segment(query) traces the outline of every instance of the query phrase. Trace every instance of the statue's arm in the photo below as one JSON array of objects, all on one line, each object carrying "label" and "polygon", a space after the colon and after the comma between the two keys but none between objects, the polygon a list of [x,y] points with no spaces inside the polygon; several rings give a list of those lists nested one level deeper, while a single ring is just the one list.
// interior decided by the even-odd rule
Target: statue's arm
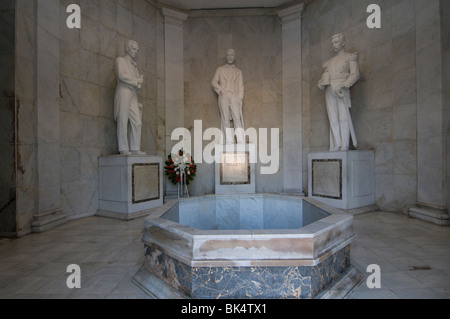
[{"label": "statue's arm", "polygon": [[328,69],[328,67],[329,61],[325,63],[324,63],[323,67],[324,71],[321,78],[318,83],[318,87],[322,90],[326,88],[326,86],[330,85],[330,75]]},{"label": "statue's arm", "polygon": [[240,74],[238,78],[239,84],[238,82],[239,90],[239,96],[240,100],[243,100],[244,96],[244,85],[242,72],[240,72]]},{"label": "statue's arm", "polygon": [[349,77],[347,79],[344,83],[344,87],[349,88],[351,87],[359,80],[360,76],[358,61],[359,56],[358,53],[356,53],[351,55],[349,63],[350,73]]},{"label": "statue's arm", "polygon": [[125,63],[126,62],[119,58],[117,59],[116,60],[116,73],[119,81],[127,84],[137,88],[138,87],[140,83],[140,79],[132,76],[128,71],[128,69]]},{"label": "statue's arm", "polygon": [[213,78],[211,82],[212,87],[213,87],[217,94],[221,94],[220,93],[222,90],[222,88],[219,82],[220,74],[220,69],[217,69]]}]

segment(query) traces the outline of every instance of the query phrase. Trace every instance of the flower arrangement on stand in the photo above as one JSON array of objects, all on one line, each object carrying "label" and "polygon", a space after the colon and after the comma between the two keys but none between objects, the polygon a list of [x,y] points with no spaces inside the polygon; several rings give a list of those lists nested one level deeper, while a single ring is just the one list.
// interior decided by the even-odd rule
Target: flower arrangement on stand
[{"label": "flower arrangement on stand", "polygon": [[165,162],[165,173],[173,184],[178,185],[179,193],[179,197],[181,188],[181,196],[185,195],[189,196],[187,189],[187,187],[194,178],[196,173],[197,167],[192,157],[181,149],[177,154],[170,154]]}]

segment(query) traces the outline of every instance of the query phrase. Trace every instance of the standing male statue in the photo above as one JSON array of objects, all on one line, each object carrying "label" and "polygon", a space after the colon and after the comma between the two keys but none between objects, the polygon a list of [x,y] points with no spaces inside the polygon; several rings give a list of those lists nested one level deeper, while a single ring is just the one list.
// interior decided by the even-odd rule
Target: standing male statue
[{"label": "standing male statue", "polygon": [[[227,64],[219,67],[216,71],[211,84],[218,95],[218,101],[221,118],[221,125],[226,144],[234,144],[234,135],[236,136],[238,144],[245,144],[244,124],[242,112],[244,93],[243,76],[242,71],[235,66],[236,55],[234,49],[229,49],[226,56]],[[231,119],[233,122],[235,134],[231,128]]]},{"label": "standing male statue", "polygon": [[117,131],[118,147],[120,154],[124,155],[137,154],[146,154],[140,151],[141,139],[142,117],[142,111],[143,105],[138,100],[138,94],[143,82],[143,75],[140,75],[137,66],[136,59],[139,48],[137,41],[128,40],[125,46],[126,56],[116,58],[115,69],[117,78],[117,82],[114,105],[114,117],[117,122]]},{"label": "standing male statue", "polygon": [[337,55],[324,64],[324,73],[318,85],[321,90],[326,89],[326,99],[327,109],[330,125],[330,151],[344,151],[349,150],[350,136],[356,148],[357,142],[349,110],[351,108],[350,89],[357,81],[360,77],[358,63],[359,53],[347,53],[344,51],[345,45],[345,38],[343,34],[337,34],[332,37],[332,50]]}]

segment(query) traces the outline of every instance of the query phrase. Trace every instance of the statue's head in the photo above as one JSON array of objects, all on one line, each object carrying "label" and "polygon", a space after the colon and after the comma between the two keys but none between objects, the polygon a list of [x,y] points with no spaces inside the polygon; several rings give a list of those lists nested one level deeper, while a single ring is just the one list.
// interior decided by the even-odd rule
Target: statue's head
[{"label": "statue's head", "polygon": [[130,40],[126,42],[125,46],[125,50],[126,54],[130,56],[133,60],[136,59],[138,51],[139,51],[139,45],[136,41],[132,40]]},{"label": "statue's head", "polygon": [[332,44],[332,51],[336,53],[342,50],[345,46],[345,36],[341,33],[337,33],[339,34],[334,35],[331,40]]},{"label": "statue's head", "polygon": [[226,59],[228,64],[233,64],[235,62],[236,58],[236,54],[234,49],[228,49],[227,52]]}]

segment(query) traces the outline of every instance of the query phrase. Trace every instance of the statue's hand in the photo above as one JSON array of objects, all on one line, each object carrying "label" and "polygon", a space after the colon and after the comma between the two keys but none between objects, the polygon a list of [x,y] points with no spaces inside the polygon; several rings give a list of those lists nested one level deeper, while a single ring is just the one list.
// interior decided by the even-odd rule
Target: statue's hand
[{"label": "statue's hand", "polygon": [[344,85],[339,85],[341,86],[336,87],[333,89],[334,93],[337,97],[343,98],[344,96],[344,90],[348,90],[347,89]]},{"label": "statue's hand", "polygon": [[327,86],[323,84],[322,81],[319,81],[318,84],[318,86],[320,90],[324,90],[326,87]]}]

